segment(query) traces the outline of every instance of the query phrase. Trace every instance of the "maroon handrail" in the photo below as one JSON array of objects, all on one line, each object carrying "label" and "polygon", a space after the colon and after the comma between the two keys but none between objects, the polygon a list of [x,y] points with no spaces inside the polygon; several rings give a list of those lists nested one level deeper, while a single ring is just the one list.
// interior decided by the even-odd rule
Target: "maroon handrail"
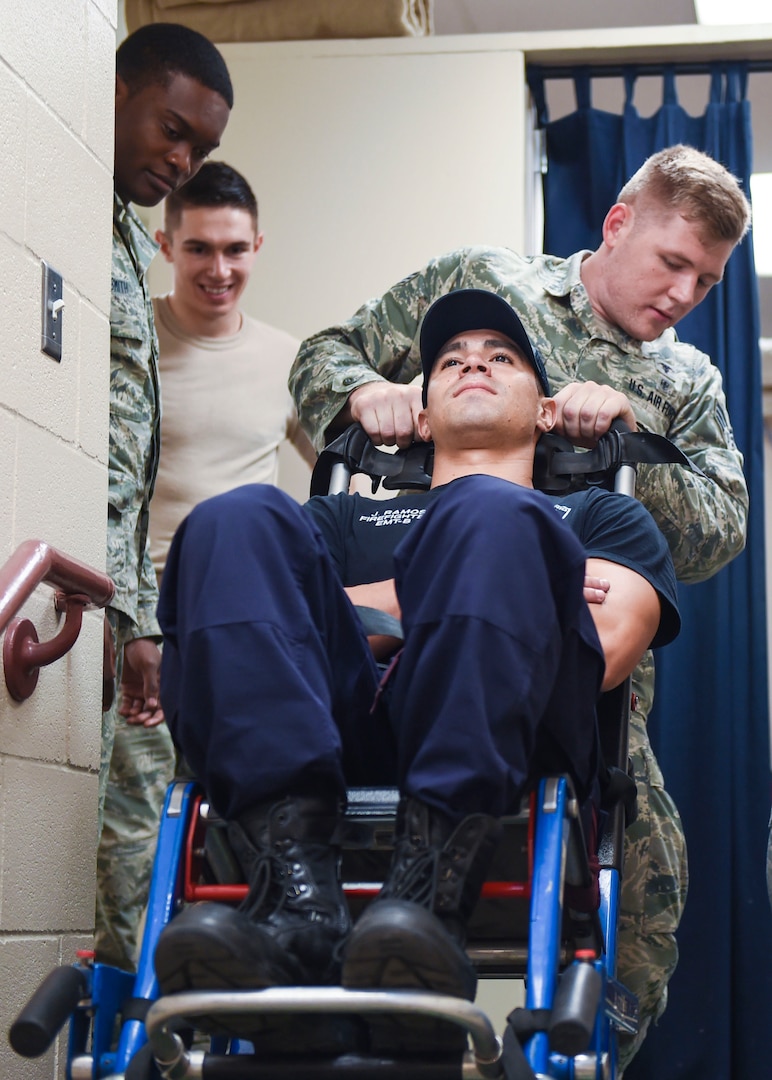
[{"label": "maroon handrail", "polygon": [[[10,694],[18,701],[26,700],[34,690],[38,677],[38,668],[59,660],[71,648],[79,634],[83,612],[86,607],[103,607],[110,603],[116,589],[108,576],[38,540],[28,540],[21,544],[0,570],[0,634],[7,628],[3,651],[5,681]],[[66,613],[64,623],[59,633],[48,642],[40,643],[34,626],[30,620],[13,618],[39,585],[44,583],[58,588],[55,600],[57,609]]]}]

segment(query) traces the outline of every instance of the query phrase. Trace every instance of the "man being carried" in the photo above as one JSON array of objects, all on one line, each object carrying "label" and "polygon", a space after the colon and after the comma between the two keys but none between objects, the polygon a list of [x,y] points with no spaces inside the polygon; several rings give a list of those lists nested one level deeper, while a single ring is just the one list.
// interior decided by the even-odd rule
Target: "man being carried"
[{"label": "man being carried", "polygon": [[[473,287],[491,289],[510,301],[544,360],[557,403],[556,431],[580,445],[592,445],[618,414],[633,428],[660,433],[672,440],[705,473],[701,478],[678,468],[640,468],[638,494],[667,538],[679,579],[694,583],[715,573],[743,549],[749,496],[727,411],[720,374],[704,353],[677,339],[674,328],[720,281],[729,257],[748,229],[751,211],[736,179],[722,165],[692,147],[674,146],[653,155],[625,185],[605,219],[598,250],[577,252],[566,260],[546,254],[526,258],[509,249],[472,247],[442,255],[365,305],[349,320],[304,341],[290,380],[303,424],[319,448],[340,428],[357,419],[375,442],[407,444],[417,435],[422,391],[411,382],[420,371],[418,336],[422,316],[431,303],[449,290]],[[641,1021],[638,1037],[620,1036],[620,1062],[627,1064],[667,1002],[667,984],[679,956],[675,937],[687,892],[686,852],[681,822],[652,751],[645,724],[653,703],[654,663],[648,653],[634,674],[633,687],[638,705],[631,718],[630,749],[638,790],[638,819],[626,834],[619,942],[619,976],[639,997]]]},{"label": "man being carried", "polygon": [[[540,434],[553,426],[556,412],[542,365],[509,303],[489,292],[455,291],[432,306],[423,323],[420,346],[428,393],[418,419],[422,436],[436,443],[432,490],[386,502],[345,495],[315,498],[301,508],[270,486],[247,486],[198,506],[180,528],[170,551],[158,613],[165,636],[161,699],[174,737],[224,819],[251,888],[239,911],[217,903],[190,906],[163,930],[155,956],[161,991],[335,982],[351,987],[423,987],[473,998],[477,979],[463,949],[465,924],[476,901],[503,815],[517,809],[522,795],[544,771],[570,772],[582,801],[592,795],[597,767],[595,704],[599,690],[619,684],[653,641],[663,645],[678,632],[674,574],[666,544],[643,507],[634,500],[598,489],[554,500],[532,489],[534,450]],[[338,876],[333,835],[348,784],[396,783],[401,793],[395,855],[383,890],[352,932]],[[380,674],[354,604],[379,609],[402,619],[404,650],[374,709]],[[611,581],[606,600],[589,608],[583,596],[585,572]]]}]

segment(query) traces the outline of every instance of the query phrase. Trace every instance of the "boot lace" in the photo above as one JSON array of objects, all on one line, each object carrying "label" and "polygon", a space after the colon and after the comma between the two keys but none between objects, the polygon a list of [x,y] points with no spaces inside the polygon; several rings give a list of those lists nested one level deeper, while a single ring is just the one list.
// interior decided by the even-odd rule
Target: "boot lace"
[{"label": "boot lace", "polygon": [[432,910],[434,906],[439,878],[438,870],[441,851],[437,847],[423,849],[409,855],[406,864],[395,877],[395,881],[389,884],[388,895],[395,899],[411,901]]},{"label": "boot lace", "polygon": [[272,852],[260,852],[250,870],[251,882],[249,892],[240,909],[252,919],[262,919],[283,909],[287,899],[287,892],[282,882],[286,874],[285,862]]}]

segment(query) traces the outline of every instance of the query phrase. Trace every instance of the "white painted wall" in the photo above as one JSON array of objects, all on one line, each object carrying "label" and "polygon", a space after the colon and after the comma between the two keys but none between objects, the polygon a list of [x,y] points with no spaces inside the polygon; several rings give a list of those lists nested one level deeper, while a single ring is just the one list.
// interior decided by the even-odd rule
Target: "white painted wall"
[{"label": "white painted wall", "polygon": [[[357,307],[439,253],[470,243],[497,243],[522,248],[525,188],[524,144],[525,90],[522,57],[518,52],[461,51],[453,40],[444,51],[433,41],[221,45],[234,82],[235,106],[216,159],[226,161],[247,176],[258,196],[264,241],[244,301],[246,311],[301,338],[352,314]],[[280,484],[300,499],[308,493],[308,473],[291,448],[283,448]],[[155,293],[167,290],[170,282],[167,264],[157,259],[151,277]],[[152,229],[161,225],[161,207],[147,213]]]},{"label": "white painted wall", "polygon": [[[379,292],[439,252],[471,242],[521,243],[523,214],[522,117],[525,109],[522,58],[516,53],[421,52],[315,55],[311,44],[304,51],[262,47],[258,59],[244,46],[225,47],[225,55],[236,80],[237,106],[223,142],[221,155],[253,178],[261,199],[266,230],[265,258],[258,264],[255,280],[257,305],[301,337],[350,314],[364,299]],[[281,110],[255,108],[256,102],[281,100]]]},{"label": "white painted wall", "polygon": [[[105,566],[107,423],[114,67],[116,0],[38,0],[32,5],[0,0],[0,143],[4,152],[0,175],[0,477],[0,563],[26,538],[39,538],[103,571]],[[16,1011],[51,967],[74,959],[75,948],[90,945],[94,919],[97,772],[99,763],[101,700],[101,613],[87,613],[79,640],[65,659],[41,671],[36,693],[24,704],[15,704],[0,686],[0,1076],[21,1080],[51,1077],[61,1070],[58,1048],[28,1064],[11,1053],[4,1036]],[[59,364],[41,352],[41,260],[49,261],[64,277],[63,358]],[[49,587],[41,587],[23,609],[45,641],[59,628]]]}]

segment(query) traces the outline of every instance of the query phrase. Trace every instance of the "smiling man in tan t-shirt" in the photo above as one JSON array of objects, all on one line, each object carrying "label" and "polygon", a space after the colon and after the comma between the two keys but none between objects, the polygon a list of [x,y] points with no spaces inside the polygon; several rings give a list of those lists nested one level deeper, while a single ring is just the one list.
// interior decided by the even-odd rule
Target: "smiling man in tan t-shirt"
[{"label": "smiling man in tan t-shirt", "polygon": [[277,483],[279,445],[288,439],[310,466],[316,457],[301,427],[286,382],[299,343],[290,334],[249,317],[239,305],[264,236],[258,230],[258,204],[248,183],[238,172],[222,162],[205,163],[194,182],[166,201],[164,227],[155,236],[173,270],[172,292],[153,301],[159,340],[162,399],[161,458],[150,518],[151,555],[158,574],[162,574],[171,540],[178,525],[199,501],[246,483]]}]

